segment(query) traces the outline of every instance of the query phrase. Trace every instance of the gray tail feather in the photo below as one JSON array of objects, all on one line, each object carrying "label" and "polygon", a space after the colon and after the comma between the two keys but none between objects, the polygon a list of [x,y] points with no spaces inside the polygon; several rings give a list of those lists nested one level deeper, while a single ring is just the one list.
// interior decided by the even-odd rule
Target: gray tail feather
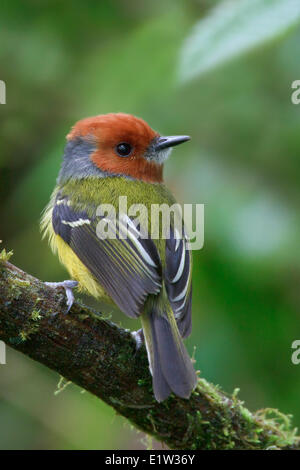
[{"label": "gray tail feather", "polygon": [[[176,324],[176,321],[165,316],[152,311],[150,314],[150,322],[152,342],[152,354],[151,365],[153,380],[153,387],[155,398],[160,402],[166,399],[172,391],[176,395],[183,398],[189,398],[192,391],[195,387],[197,382],[197,377],[191,360],[184,345]],[[170,312],[172,316],[174,312]]]}]

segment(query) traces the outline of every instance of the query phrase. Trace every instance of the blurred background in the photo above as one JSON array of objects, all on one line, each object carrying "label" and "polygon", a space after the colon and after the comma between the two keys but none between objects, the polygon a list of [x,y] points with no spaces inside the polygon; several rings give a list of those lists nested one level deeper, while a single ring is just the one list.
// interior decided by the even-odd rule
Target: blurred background
[{"label": "blurred background", "polygon": [[[65,135],[77,119],[97,114],[122,111],[143,117],[154,128],[164,134],[190,134],[193,141],[175,150],[165,169],[165,178],[180,202],[205,203],[205,246],[194,254],[193,332],[187,343],[190,354],[195,349],[196,365],[202,376],[230,392],[239,386],[241,398],[251,410],[272,407],[294,415],[294,425],[300,425],[300,367],[291,363],[291,342],[300,337],[300,253],[299,249],[300,107],[291,103],[292,82],[300,78],[299,41],[300,37],[298,0],[242,0],[236,1],[160,0],[47,1],[10,2],[3,0],[1,4],[0,27],[0,79],[6,81],[7,105],[0,105],[0,236],[6,249],[14,249],[13,262],[33,275],[47,281],[62,280],[68,276],[39,234],[39,217],[53,189],[63,153]],[[57,374],[8,348],[6,365],[0,366],[0,449],[140,449],[147,447],[147,439],[99,400],[71,384],[55,395],[59,378]],[[136,327],[123,315],[114,312],[113,320],[128,328]]]}]

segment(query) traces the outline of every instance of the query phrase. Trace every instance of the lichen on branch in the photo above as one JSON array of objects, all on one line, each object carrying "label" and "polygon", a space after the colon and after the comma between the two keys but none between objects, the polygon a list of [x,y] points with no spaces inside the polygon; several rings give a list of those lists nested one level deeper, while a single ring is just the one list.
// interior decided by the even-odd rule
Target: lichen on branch
[{"label": "lichen on branch", "polygon": [[155,437],[173,449],[300,449],[300,441],[291,425],[290,417],[275,410],[265,409],[252,414],[237,397],[237,390],[230,396],[200,376],[196,389],[189,400],[181,399],[172,395],[163,403],[156,403],[152,393],[152,381],[149,372],[145,349],[136,350],[134,341],[129,332],[113,324],[100,314],[75,302],[67,316],[65,294],[62,288],[52,289],[37,279],[22,271],[8,261],[12,254],[3,250],[0,254],[0,339],[13,348],[52,369],[65,378],[92,393],[111,406],[140,430]]}]

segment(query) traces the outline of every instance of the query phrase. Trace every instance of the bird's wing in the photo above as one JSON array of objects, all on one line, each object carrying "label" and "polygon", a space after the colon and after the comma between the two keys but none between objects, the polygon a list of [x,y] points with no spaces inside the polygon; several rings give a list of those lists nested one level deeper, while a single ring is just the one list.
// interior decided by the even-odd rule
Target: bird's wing
[{"label": "bird's wing", "polygon": [[176,229],[171,227],[170,234],[170,238],[166,240],[166,257],[165,280],[166,288],[168,295],[177,323],[180,332],[183,338],[189,336],[191,329],[191,311],[192,289],[192,282],[191,278],[192,262],[190,250],[187,249],[187,240],[183,229],[182,233],[182,237]]},{"label": "bird's wing", "polygon": [[161,262],[155,244],[151,239],[143,239],[138,236],[138,230],[134,225],[130,226],[130,218],[127,238],[123,239],[124,233],[123,219],[116,224],[115,239],[101,239],[97,233],[97,225],[100,219],[92,218],[83,210],[75,209],[67,197],[61,197],[58,193],[52,215],[53,230],[66,242],[123,312],[129,316],[135,318],[141,313],[146,297],[150,294],[155,294],[159,292],[161,287]]}]

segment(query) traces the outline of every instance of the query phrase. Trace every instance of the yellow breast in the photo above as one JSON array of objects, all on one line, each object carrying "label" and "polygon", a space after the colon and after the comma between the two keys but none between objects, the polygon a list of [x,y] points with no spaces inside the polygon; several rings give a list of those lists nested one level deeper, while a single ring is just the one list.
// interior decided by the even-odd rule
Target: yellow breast
[{"label": "yellow breast", "polygon": [[52,225],[52,214],[53,206],[49,205],[42,218],[41,226],[43,233],[49,240],[51,248],[54,253],[57,253],[60,261],[66,268],[74,280],[78,281],[79,285],[78,287],[80,291],[84,291],[97,298],[111,303],[112,301],[100,284],[97,281],[94,277],[64,240],[54,232]]}]

